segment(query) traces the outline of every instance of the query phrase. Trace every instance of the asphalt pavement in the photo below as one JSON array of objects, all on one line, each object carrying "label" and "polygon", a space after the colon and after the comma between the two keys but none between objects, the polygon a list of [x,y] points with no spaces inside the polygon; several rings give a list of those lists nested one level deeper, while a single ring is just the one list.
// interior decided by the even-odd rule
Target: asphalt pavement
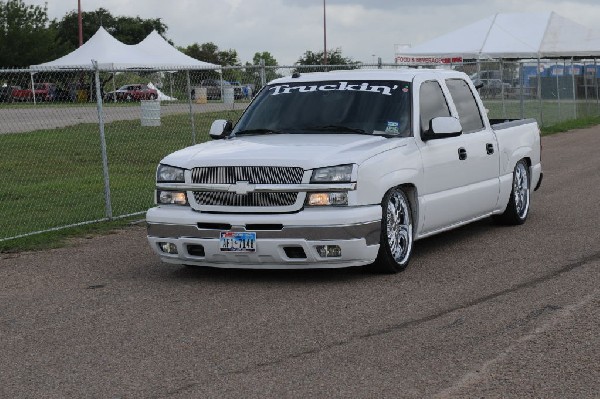
[{"label": "asphalt pavement", "polygon": [[543,137],[544,180],[541,189],[533,194],[531,216],[522,227],[498,227],[488,219],[417,242],[409,269],[396,275],[374,275],[361,268],[313,271],[263,271],[195,269],[161,264],[146,243],[144,227],[136,226],[105,236],[76,239],[69,247],[46,251],[0,255],[0,398],[529,398],[600,398],[600,197],[600,127]]}]

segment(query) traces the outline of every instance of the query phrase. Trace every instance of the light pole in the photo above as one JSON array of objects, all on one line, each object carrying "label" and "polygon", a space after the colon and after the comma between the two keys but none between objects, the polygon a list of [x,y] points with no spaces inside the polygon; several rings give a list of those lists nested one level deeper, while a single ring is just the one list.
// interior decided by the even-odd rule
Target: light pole
[{"label": "light pole", "polygon": [[326,26],[326,0],[323,0],[323,23],[324,43],[323,62],[324,65],[327,65],[327,55]]},{"label": "light pole", "polygon": [[83,44],[83,39],[82,20],[81,1],[82,0],[78,0],[78,26],[79,42],[79,46],[80,48]]}]

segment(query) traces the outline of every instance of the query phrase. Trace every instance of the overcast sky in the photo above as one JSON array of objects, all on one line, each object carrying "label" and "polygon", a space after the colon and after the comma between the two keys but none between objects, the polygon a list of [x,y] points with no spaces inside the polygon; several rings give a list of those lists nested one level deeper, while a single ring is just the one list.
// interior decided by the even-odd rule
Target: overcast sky
[{"label": "overcast sky", "polygon": [[[83,11],[92,11],[101,7],[107,9],[114,16],[139,16],[143,18],[160,18],[169,27],[166,36],[180,47],[195,43],[213,42],[221,49],[236,49],[242,63],[251,61],[255,52],[269,51],[281,65],[292,65],[306,50],[319,51],[323,50],[323,0],[81,0]],[[420,0],[416,6],[417,1],[395,0],[326,0],[327,28],[327,48],[341,48],[344,56],[367,63],[381,57],[383,62],[393,62],[395,45],[400,44],[416,45],[499,12],[553,12],[593,29],[600,24],[600,0]],[[68,11],[77,10],[77,0],[23,0],[28,4],[43,4],[47,1],[49,17],[61,19]]]}]

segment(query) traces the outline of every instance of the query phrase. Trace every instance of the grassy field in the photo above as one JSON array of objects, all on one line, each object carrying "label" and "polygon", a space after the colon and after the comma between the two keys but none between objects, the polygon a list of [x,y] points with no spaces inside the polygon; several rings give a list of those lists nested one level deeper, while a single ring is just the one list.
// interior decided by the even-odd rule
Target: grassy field
[{"label": "grassy field", "polygon": [[[0,192],[0,239],[61,226],[105,218],[104,191],[99,131],[97,124],[82,124],[72,127],[23,133],[0,135],[0,180],[2,184]],[[106,124],[105,131],[108,154],[112,207],[114,216],[129,214],[146,210],[153,202],[154,174],[157,164],[162,157],[178,149],[191,145],[190,115],[184,114],[163,117],[161,127],[141,127],[139,121],[120,121]],[[241,111],[195,114],[196,130],[204,133],[196,138],[199,143],[208,139],[208,128],[214,119],[237,119]],[[0,250],[6,247],[10,241],[0,241]]]}]

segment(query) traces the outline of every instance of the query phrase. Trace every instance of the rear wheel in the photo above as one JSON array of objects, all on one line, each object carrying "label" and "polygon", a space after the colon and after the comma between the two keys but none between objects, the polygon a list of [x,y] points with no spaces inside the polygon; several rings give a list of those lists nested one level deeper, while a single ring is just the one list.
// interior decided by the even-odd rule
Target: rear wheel
[{"label": "rear wheel", "polygon": [[501,224],[514,225],[519,225],[524,223],[528,217],[530,205],[530,185],[529,170],[525,160],[520,160],[516,165],[513,174],[513,180],[512,189],[507,207],[503,214],[494,216],[494,220]]},{"label": "rear wheel", "polygon": [[376,260],[372,267],[373,270],[384,273],[396,273],[405,269],[408,265],[412,253],[413,241],[413,219],[410,204],[405,192],[400,188],[393,188],[385,194],[382,204],[383,210],[379,252]]}]

